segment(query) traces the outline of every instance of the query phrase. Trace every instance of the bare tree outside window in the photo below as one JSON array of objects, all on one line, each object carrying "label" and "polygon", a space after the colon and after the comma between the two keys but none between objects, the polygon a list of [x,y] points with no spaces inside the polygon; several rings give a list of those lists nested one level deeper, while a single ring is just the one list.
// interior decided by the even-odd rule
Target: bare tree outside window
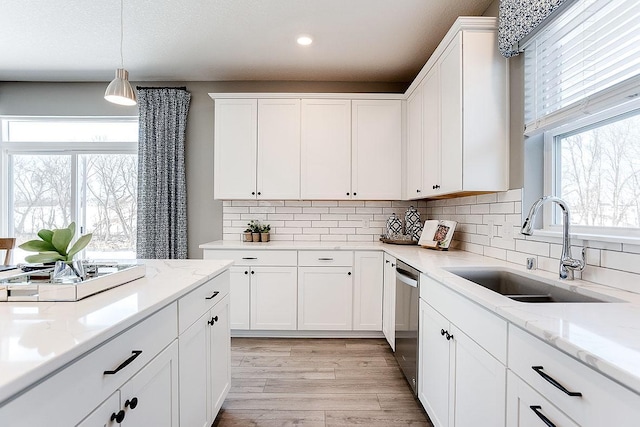
[{"label": "bare tree outside window", "polygon": [[556,140],[561,163],[559,180],[560,196],[566,200],[571,208],[573,225],[639,228],[640,224],[640,116],[636,111],[634,115],[630,116],[573,134],[558,136]]}]

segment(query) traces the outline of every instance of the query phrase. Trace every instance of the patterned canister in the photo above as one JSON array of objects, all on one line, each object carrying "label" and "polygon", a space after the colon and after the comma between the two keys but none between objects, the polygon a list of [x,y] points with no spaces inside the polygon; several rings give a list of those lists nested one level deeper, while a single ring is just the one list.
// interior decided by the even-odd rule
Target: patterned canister
[{"label": "patterned canister", "polygon": [[409,235],[413,234],[414,225],[420,223],[420,214],[417,209],[411,206],[405,211],[405,234]]},{"label": "patterned canister", "polygon": [[421,234],[423,230],[423,226],[422,222],[418,221],[417,223],[413,224],[412,228],[410,229],[411,239],[415,241],[419,241],[420,239]]},{"label": "patterned canister", "polygon": [[394,213],[387,219],[386,226],[387,236],[390,237],[400,235],[402,234],[402,220]]}]

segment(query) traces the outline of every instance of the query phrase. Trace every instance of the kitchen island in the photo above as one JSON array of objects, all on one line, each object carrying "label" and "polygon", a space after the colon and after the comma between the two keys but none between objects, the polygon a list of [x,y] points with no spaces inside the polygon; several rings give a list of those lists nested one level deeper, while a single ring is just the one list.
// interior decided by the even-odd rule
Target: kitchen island
[{"label": "kitchen island", "polygon": [[[149,394],[152,400],[168,398],[167,410],[152,416],[165,416],[159,425],[178,425],[183,416],[190,421],[192,415],[214,419],[219,407],[207,406],[207,391],[212,384],[203,383],[205,391],[200,406],[192,402],[182,411],[178,390],[178,374],[184,374],[180,385],[197,390],[198,384],[187,384],[184,380],[195,376],[187,370],[180,372],[181,362],[177,357],[179,347],[187,356],[198,350],[189,361],[193,370],[195,362],[203,364],[199,381],[206,377],[202,372],[209,372],[211,357],[216,356],[217,366],[224,368],[216,380],[223,383],[215,402],[221,404],[228,389],[230,362],[227,317],[230,261],[176,260],[145,260],[146,270],[145,277],[76,302],[5,302],[0,305],[0,425],[45,425],[41,421],[48,420],[47,425],[76,425],[86,417],[92,417],[94,408],[99,419],[101,407],[107,418],[104,422],[126,420],[149,414],[143,407],[143,399],[138,395],[134,403],[125,396],[129,383],[137,393],[149,385],[158,395]],[[185,340],[193,330],[200,340]],[[220,346],[220,352],[212,356],[213,343]],[[214,323],[212,311],[224,309],[218,316]],[[201,324],[209,326],[212,332],[204,333]],[[157,418],[151,417],[149,425],[156,425]]]}]

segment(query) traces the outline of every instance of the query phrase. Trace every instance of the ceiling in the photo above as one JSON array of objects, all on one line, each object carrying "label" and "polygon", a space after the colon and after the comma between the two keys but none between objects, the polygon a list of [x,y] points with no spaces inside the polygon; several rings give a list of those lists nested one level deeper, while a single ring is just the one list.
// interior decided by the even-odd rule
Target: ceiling
[{"label": "ceiling", "polygon": [[[389,82],[407,82],[413,79],[457,17],[461,15],[481,15],[493,0],[129,0],[124,0],[124,65],[133,81],[191,81],[272,80]],[[0,81],[109,81],[120,64],[120,2],[116,0],[2,0],[0,19]],[[294,42],[299,34],[310,34],[315,41],[311,46],[301,47]]]}]

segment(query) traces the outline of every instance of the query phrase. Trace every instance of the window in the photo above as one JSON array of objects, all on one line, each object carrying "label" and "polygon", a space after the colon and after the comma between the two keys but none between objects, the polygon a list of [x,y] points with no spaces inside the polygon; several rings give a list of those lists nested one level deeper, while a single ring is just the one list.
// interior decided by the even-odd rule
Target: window
[{"label": "window", "polygon": [[[135,118],[3,118],[1,147],[3,167],[2,204],[6,208],[2,223],[3,234],[15,236],[18,244],[35,237],[40,228],[60,228],[75,220],[79,234],[93,233],[93,238],[83,257],[95,259],[120,259],[135,258],[135,250],[137,203],[137,154],[138,124]],[[17,250],[13,262],[22,262],[27,253]]]},{"label": "window", "polygon": [[[537,33],[525,47],[525,137],[544,133],[545,153],[544,193],[562,197],[569,204],[573,232],[580,234],[621,235],[640,238],[640,86],[640,26],[634,24],[640,20],[640,3],[635,0],[578,0],[560,16]],[[545,205],[544,228],[552,231],[558,228],[562,221],[559,207],[551,204]]]}]

